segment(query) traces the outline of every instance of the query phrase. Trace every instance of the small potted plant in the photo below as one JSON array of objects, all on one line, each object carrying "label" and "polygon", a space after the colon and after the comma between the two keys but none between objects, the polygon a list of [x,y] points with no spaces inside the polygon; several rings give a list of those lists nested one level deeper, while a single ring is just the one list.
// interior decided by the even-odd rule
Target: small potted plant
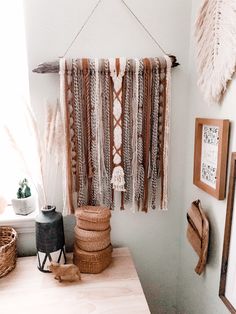
[{"label": "small potted plant", "polygon": [[17,197],[16,199],[12,199],[12,205],[16,214],[19,215],[27,215],[34,211],[35,209],[35,202],[34,198],[31,194],[31,191],[26,178],[19,182],[19,187],[17,193]]}]

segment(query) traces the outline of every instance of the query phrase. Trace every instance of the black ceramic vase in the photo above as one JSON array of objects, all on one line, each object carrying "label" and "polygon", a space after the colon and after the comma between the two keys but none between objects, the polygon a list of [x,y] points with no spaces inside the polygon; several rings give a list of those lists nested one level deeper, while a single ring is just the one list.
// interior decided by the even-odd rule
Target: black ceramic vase
[{"label": "black ceramic vase", "polygon": [[63,225],[63,221],[62,214],[56,211],[56,207],[48,205],[42,208],[40,212],[36,218],[36,243],[38,263],[38,270],[45,272],[49,272],[48,267],[51,261],[56,262],[63,264],[66,264],[65,247],[64,230]]}]

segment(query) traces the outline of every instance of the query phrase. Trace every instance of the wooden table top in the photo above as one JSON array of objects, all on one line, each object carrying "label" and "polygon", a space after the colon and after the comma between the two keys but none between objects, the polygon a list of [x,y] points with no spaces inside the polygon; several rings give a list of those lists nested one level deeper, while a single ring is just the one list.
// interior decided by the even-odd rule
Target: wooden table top
[{"label": "wooden table top", "polygon": [[129,314],[150,313],[133,261],[128,248],[118,248],[113,250],[113,259],[111,265],[104,271],[100,274],[95,275],[89,274],[82,274],[82,280],[75,282],[64,282],[60,283],[54,279],[53,274],[40,272],[37,268],[36,257],[28,257],[18,258],[16,268],[6,276],[0,279],[0,313],[9,314],[52,314],[101,314]]}]

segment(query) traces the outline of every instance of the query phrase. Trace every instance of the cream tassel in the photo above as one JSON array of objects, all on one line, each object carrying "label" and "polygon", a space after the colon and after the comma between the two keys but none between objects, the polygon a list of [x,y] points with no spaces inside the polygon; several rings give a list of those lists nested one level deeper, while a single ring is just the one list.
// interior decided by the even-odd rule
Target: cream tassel
[{"label": "cream tassel", "polygon": [[123,168],[119,165],[119,166],[114,167],[113,171],[112,176],[111,182],[113,186],[113,189],[117,191],[125,191],[125,187],[124,172]]},{"label": "cream tassel", "polygon": [[161,210],[167,210],[168,208],[168,171],[169,151],[169,142],[170,122],[170,117],[171,87],[171,61],[169,57],[165,55],[166,64],[167,62],[166,73],[166,92],[165,90],[166,96],[166,105],[165,122],[164,147],[163,146],[164,163],[163,168],[164,168],[163,189],[163,200],[161,206]]}]

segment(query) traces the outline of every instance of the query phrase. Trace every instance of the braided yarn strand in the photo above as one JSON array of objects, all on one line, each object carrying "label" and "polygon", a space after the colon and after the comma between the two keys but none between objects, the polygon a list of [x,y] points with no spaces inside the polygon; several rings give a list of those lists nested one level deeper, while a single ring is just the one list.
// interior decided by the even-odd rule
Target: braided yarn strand
[{"label": "braided yarn strand", "polygon": [[144,92],[144,76],[143,78],[144,70],[144,66],[143,59],[140,59],[139,65],[138,76],[138,105],[137,126],[137,178],[137,182],[135,194],[135,198],[138,203],[138,207],[140,207],[140,203],[143,199],[144,193],[144,176],[143,155],[143,114]]},{"label": "braided yarn strand", "polygon": [[151,197],[151,205],[152,209],[156,208],[157,197],[158,183],[158,143],[158,123],[159,101],[159,61],[158,59],[154,59],[153,73],[152,90],[152,120],[151,124],[152,126],[151,131],[152,129],[151,142],[151,192],[152,190]]},{"label": "braided yarn strand", "polygon": [[97,125],[98,121],[97,112],[96,107],[97,109],[97,105],[96,103],[97,99],[96,90],[97,92],[96,86],[97,82],[96,81],[96,73],[97,69],[95,67],[95,61],[92,59],[89,60],[90,76],[90,110],[91,110],[90,114],[91,136],[91,163],[93,175],[92,177],[91,190],[91,197],[90,201],[91,205],[98,205],[99,203],[99,191],[98,168],[98,151],[97,142],[98,144],[97,135]]},{"label": "braided yarn strand", "polygon": [[111,178],[111,139],[110,137],[111,131],[110,114],[111,116],[110,107],[110,83],[109,66],[109,62],[106,58],[104,61],[104,66],[102,84],[102,91],[103,89],[102,98],[102,107],[103,115],[102,113],[103,127],[103,132],[104,132],[103,136],[104,146],[103,145],[105,172],[106,170],[105,176],[103,179],[103,202],[105,206],[112,207],[112,195],[111,182],[110,184]]},{"label": "braided yarn strand", "polygon": [[124,100],[124,104],[123,109],[124,107],[123,120],[123,133],[122,131],[123,139],[123,160],[124,164],[125,184],[125,202],[130,202],[132,198],[132,141],[132,120],[131,116],[132,112],[131,108],[132,100],[132,64],[132,60],[127,60],[126,66],[126,70],[124,80],[125,91]]},{"label": "braided yarn strand", "polygon": [[81,93],[81,84],[78,79],[81,78],[80,71],[76,60],[72,60],[73,82],[73,90],[74,96],[73,107],[74,125],[73,129],[75,141],[76,153],[76,159],[74,162],[77,170],[75,176],[76,183],[77,199],[77,206],[80,206],[86,203],[85,191],[84,186],[84,175],[83,166],[84,162],[83,147],[83,132],[82,115],[81,108],[82,104]]}]

